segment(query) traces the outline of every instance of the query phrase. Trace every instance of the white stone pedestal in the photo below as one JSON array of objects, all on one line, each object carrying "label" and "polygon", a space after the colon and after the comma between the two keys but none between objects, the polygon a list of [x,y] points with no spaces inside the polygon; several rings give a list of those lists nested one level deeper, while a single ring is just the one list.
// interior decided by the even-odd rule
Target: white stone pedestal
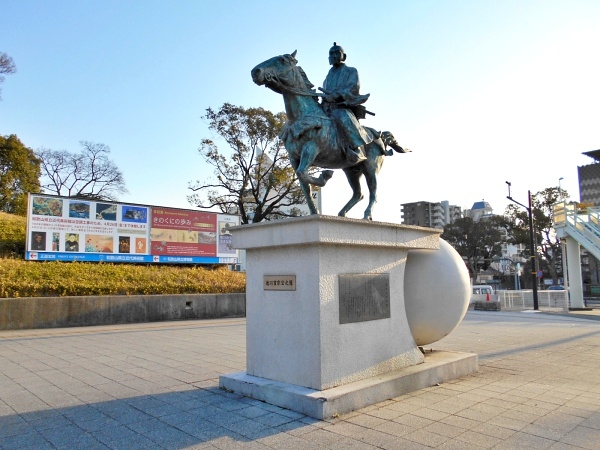
[{"label": "white stone pedestal", "polygon": [[[402,369],[420,364],[425,361],[410,332],[404,305],[404,274],[408,249],[438,249],[440,230],[326,216],[313,216],[241,226],[232,230],[234,247],[246,249],[247,275],[246,305],[247,325],[247,372],[221,376],[219,386],[319,418],[335,413],[341,413],[401,394],[404,388],[390,389],[390,383],[382,379],[395,373],[398,378]],[[336,400],[336,407],[327,406],[328,391],[338,399],[341,391],[348,398],[348,389],[362,393],[348,401]],[[464,370],[453,369],[453,373],[464,375]],[[381,386],[376,389],[364,387],[374,384]],[[446,380],[437,376],[435,383]],[[307,402],[312,407],[299,407]]]}]

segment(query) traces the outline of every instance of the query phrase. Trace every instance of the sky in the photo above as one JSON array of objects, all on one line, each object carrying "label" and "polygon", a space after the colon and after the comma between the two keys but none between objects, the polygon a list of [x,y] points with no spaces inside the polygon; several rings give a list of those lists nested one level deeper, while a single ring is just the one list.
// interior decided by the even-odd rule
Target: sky
[{"label": "sky", "polygon": [[[577,167],[594,161],[581,153],[600,148],[600,2],[596,0],[476,0],[306,1],[300,2],[231,0],[0,0],[2,27],[0,50],[13,58],[18,72],[5,77],[0,104],[0,135],[16,134],[27,147],[80,152],[80,140],[109,145],[111,160],[122,170],[129,193],[118,198],[123,202],[194,209],[187,199],[189,182],[209,180],[213,172],[197,153],[202,138],[216,139],[203,117],[207,108],[217,109],[226,102],[245,107],[261,107],[275,112],[284,111],[282,96],[251,82],[250,69],[266,59],[297,50],[297,61],[314,85],[320,87],[329,69],[328,52],[334,41],[345,48],[348,65],[359,70],[362,94],[372,94],[365,106],[377,115],[361,122],[367,126],[392,132],[402,146],[413,152],[386,157],[378,179],[378,202],[373,214],[374,220],[401,224],[401,203],[447,201],[464,209],[483,199],[500,215],[509,204],[506,181],[512,182],[512,198],[527,204],[527,193],[558,186],[567,190],[572,200],[579,201]],[[352,194],[342,171],[337,170],[323,191],[323,214],[336,215]],[[367,205],[365,198],[347,216],[361,218]]]}]

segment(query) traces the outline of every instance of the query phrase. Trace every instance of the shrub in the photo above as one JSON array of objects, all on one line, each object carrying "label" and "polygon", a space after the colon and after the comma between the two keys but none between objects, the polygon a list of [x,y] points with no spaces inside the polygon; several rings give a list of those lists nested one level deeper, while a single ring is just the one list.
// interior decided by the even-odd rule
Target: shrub
[{"label": "shrub", "polygon": [[218,293],[228,293],[245,292],[245,274],[231,271],[226,268],[209,269],[200,267],[141,265],[52,261],[44,262],[6,259],[0,259],[0,298],[50,296],[126,295]]},{"label": "shrub", "polygon": [[0,212],[0,257],[5,258],[23,258],[25,251],[26,229],[26,217]]}]

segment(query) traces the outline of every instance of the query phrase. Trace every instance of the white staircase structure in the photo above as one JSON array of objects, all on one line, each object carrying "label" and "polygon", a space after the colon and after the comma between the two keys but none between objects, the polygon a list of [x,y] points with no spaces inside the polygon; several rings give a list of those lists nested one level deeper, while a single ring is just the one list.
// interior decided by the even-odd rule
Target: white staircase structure
[{"label": "white staircase structure", "polygon": [[575,205],[563,202],[554,205],[553,222],[557,235],[562,240],[563,260],[565,286],[570,292],[571,308],[584,308],[583,291],[583,286],[581,272],[580,245],[584,247],[588,252],[600,260],[600,208],[592,207],[579,211]]}]

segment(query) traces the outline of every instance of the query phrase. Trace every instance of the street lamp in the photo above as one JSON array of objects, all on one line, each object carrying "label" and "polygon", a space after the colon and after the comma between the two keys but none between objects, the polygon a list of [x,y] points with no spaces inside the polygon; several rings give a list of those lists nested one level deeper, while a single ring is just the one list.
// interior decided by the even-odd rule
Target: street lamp
[{"label": "street lamp", "polygon": [[563,197],[562,192],[561,181],[565,178],[561,177],[559,179],[559,195],[562,200]]},{"label": "street lamp", "polygon": [[528,190],[528,206],[526,206],[512,198],[510,193],[511,183],[507,181],[505,182],[508,186],[508,194],[507,199],[523,207],[527,210],[528,214],[529,229],[530,239],[530,246],[531,270],[533,285],[533,304],[534,310],[539,310],[538,301],[537,278],[537,272],[536,253],[534,245],[534,237],[533,224],[531,200],[531,194]]}]

